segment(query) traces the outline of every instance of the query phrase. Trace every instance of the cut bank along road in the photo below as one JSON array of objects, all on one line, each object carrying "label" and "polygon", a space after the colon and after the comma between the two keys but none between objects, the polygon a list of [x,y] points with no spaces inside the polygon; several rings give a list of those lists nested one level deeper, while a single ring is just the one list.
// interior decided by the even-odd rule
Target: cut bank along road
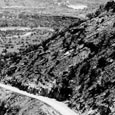
[{"label": "cut bank along road", "polygon": [[73,111],[64,104],[61,102],[56,101],[55,99],[51,99],[47,97],[41,96],[39,96],[32,94],[26,92],[18,89],[18,88],[13,87],[9,85],[7,85],[0,83],[0,87],[1,87],[5,89],[9,90],[16,93],[30,97],[36,99],[45,103],[51,106],[52,107],[58,112],[62,115],[79,115],[79,114]]}]

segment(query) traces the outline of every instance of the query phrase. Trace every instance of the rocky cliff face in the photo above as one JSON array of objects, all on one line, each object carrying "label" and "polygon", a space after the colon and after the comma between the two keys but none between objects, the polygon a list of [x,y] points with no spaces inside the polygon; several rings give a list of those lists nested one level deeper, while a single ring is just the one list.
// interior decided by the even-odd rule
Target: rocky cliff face
[{"label": "rocky cliff face", "polygon": [[68,106],[86,115],[115,115],[115,102],[114,104],[115,96],[115,2],[110,0],[105,6],[101,6],[95,13],[89,14],[87,20],[79,20],[74,24],[69,26],[69,27],[59,31],[51,37],[44,41],[38,45],[28,47],[23,51],[18,54],[13,54],[1,55],[1,61],[0,59],[2,65],[0,66],[1,70],[1,81],[8,83],[21,89],[30,92],[55,98],[61,101],[67,101]]}]

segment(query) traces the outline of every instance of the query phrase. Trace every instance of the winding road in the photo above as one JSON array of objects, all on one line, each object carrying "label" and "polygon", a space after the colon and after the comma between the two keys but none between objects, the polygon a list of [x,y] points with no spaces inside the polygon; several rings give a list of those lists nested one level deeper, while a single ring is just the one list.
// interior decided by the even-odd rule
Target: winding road
[{"label": "winding road", "polygon": [[9,90],[16,93],[30,97],[36,99],[45,103],[51,106],[52,107],[58,112],[62,115],[79,115],[79,114],[75,112],[65,105],[64,103],[56,101],[55,99],[51,99],[47,97],[41,96],[39,96],[32,94],[26,92],[18,89],[18,88],[13,87],[9,85],[7,85],[0,83],[0,87],[5,88],[3,89]]},{"label": "winding road", "polygon": [[0,31],[6,31],[11,30],[9,31],[13,30],[11,31],[16,30],[20,30],[24,31],[29,30],[35,30],[33,29],[40,30],[45,30],[53,32],[56,31],[52,28],[48,27],[41,27],[39,26],[34,28],[26,27],[0,27]]}]

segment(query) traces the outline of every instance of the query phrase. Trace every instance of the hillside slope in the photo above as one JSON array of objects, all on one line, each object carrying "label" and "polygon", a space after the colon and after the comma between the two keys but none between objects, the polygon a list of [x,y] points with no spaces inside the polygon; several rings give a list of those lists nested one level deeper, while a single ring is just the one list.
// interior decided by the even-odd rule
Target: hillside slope
[{"label": "hillside slope", "polygon": [[27,47],[19,53],[12,53],[1,54],[0,59],[0,71],[1,81],[5,83],[10,84],[13,86],[17,87],[22,90],[25,90],[32,93],[52,97],[60,101],[66,101],[68,106],[80,112],[85,115],[115,115],[115,101],[114,103],[115,97],[115,2],[112,1],[102,6],[94,13],[86,15],[89,17],[87,20],[82,20],[80,19],[75,23],[67,28],[61,30],[56,33],[51,37],[43,41],[37,45],[32,45]]}]

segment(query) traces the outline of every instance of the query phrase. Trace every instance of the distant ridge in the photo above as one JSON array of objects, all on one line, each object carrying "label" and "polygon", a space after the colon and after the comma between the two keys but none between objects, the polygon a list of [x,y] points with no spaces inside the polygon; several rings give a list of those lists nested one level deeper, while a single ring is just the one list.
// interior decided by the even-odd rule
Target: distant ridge
[{"label": "distant ridge", "polygon": [[10,8],[14,7],[21,8],[19,7],[30,8],[36,8],[43,7],[56,6],[57,5],[70,3],[71,4],[78,4],[76,3],[80,4],[78,3],[84,4],[88,4],[92,3],[90,4],[95,3],[103,3],[109,0],[97,0],[99,1],[93,0],[83,0],[85,1],[79,0],[0,0],[0,7],[3,8],[8,8],[12,7]]},{"label": "distant ridge", "polygon": [[29,8],[27,7],[32,8],[30,7],[34,8],[42,6],[51,4],[51,1],[53,0],[0,0],[0,7],[3,8],[7,7],[5,8],[10,7],[8,8],[12,7],[10,8],[14,7],[18,7],[16,8],[20,7],[24,7],[27,8],[25,7]]}]

